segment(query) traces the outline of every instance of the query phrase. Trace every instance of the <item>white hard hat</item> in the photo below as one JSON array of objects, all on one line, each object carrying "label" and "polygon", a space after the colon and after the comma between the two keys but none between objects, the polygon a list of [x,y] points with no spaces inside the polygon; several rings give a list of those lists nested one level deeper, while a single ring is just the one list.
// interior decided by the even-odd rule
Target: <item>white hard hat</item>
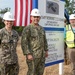
[{"label": "white hard hat", "polygon": [[40,14],[39,10],[35,8],[35,10],[34,8],[31,12],[31,16],[40,16]]},{"label": "white hard hat", "polygon": [[75,14],[71,14],[69,18],[70,19],[75,19]]},{"label": "white hard hat", "polygon": [[7,12],[6,12],[3,17],[3,21],[4,20],[14,21],[15,20],[13,15],[11,14],[13,13]]}]

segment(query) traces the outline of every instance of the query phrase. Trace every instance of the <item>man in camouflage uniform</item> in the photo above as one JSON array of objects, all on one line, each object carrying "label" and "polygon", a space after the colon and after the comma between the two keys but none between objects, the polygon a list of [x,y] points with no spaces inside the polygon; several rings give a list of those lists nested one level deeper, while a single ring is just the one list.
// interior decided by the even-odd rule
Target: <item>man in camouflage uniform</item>
[{"label": "man in camouflage uniform", "polygon": [[31,17],[32,23],[24,28],[23,32],[22,33],[21,45],[23,52],[24,55],[26,55],[26,61],[28,66],[28,70],[27,75],[43,75],[44,70],[45,66],[45,57],[49,56],[48,55],[48,50],[47,43],[46,39],[45,32],[42,26],[41,27],[38,23],[40,19],[40,14],[38,9],[33,9],[31,12]]},{"label": "man in camouflage uniform", "polygon": [[12,28],[13,24],[15,19],[14,19],[12,14],[10,12],[6,12],[4,15],[3,19],[4,21],[5,27],[0,30],[0,75],[18,75],[19,71],[18,58],[16,53],[16,49],[17,43],[19,39],[19,37],[18,33],[14,30]]}]

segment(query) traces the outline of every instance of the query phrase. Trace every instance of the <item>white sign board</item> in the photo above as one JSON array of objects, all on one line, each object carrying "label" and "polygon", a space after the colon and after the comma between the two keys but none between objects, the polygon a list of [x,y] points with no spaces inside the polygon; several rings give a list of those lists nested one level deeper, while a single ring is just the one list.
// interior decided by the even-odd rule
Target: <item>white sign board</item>
[{"label": "white sign board", "polygon": [[47,59],[46,57],[46,66],[47,66],[59,63],[64,61],[64,2],[57,0],[38,0],[38,9],[40,10],[41,14],[41,20],[39,24],[44,27],[46,31],[46,35],[48,44],[48,49],[49,49],[48,53],[49,55]]}]

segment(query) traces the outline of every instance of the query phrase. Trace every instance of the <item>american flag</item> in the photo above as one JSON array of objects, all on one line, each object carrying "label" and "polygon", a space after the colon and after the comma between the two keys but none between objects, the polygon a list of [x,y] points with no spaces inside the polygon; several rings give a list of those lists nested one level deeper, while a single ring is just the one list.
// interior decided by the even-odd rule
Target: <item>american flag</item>
[{"label": "american flag", "polygon": [[30,13],[32,9],[32,0],[15,0],[15,21],[14,25],[17,26],[27,26],[30,22]]}]

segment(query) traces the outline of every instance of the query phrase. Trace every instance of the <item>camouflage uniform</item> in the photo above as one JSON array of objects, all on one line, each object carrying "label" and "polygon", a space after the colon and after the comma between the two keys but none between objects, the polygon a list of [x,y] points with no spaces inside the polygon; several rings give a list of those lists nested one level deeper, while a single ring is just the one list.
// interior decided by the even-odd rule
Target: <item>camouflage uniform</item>
[{"label": "camouflage uniform", "polygon": [[11,34],[4,28],[3,27],[0,31],[0,75],[18,75],[19,71],[18,58],[16,52],[17,40],[18,42],[19,37],[18,33],[14,30],[13,29]]},{"label": "camouflage uniform", "polygon": [[43,75],[45,64],[45,54],[48,49],[47,44],[45,33],[44,29],[42,29],[44,28],[40,26],[36,26],[31,24],[31,25],[26,26],[23,31],[22,34],[21,45],[23,52],[23,54],[27,56],[27,54],[31,54],[32,55],[34,59],[32,60],[28,60],[26,56],[26,61],[28,65],[28,70],[27,75]]}]

